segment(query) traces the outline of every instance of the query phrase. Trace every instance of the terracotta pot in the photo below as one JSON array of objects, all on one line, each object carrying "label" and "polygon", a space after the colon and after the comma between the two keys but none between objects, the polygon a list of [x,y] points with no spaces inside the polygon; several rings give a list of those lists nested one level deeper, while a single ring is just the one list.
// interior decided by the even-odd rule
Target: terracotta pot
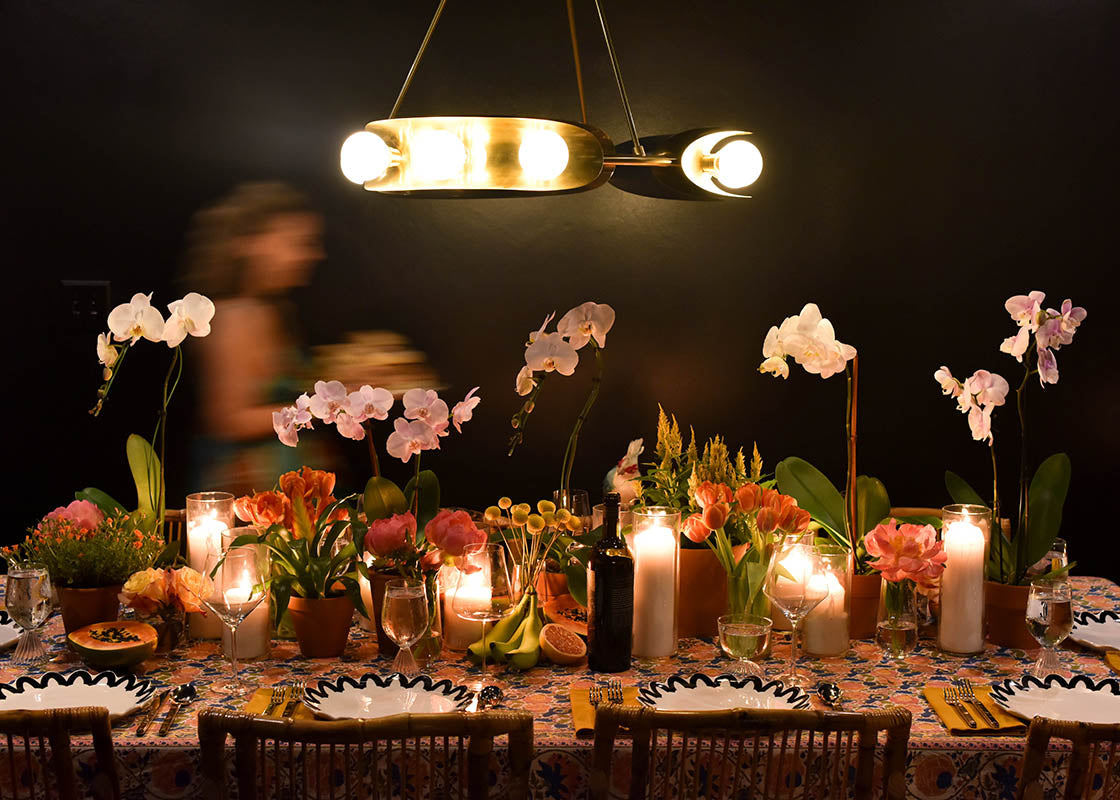
[{"label": "terracotta pot", "polygon": [[338,597],[309,599],[296,596],[290,598],[288,608],[301,654],[308,658],[327,658],[340,656],[345,651],[350,626],[354,612],[353,603],[347,595]]},{"label": "terracotta pot", "polygon": [[[727,574],[712,551],[705,546],[703,549],[680,549],[677,617],[679,638],[715,637],[717,633],[717,618],[727,611]],[[732,550],[738,559],[746,549],[745,545],[735,546]]]},{"label": "terracotta pot", "polygon": [[66,634],[96,622],[116,621],[119,615],[120,605],[118,596],[122,589],[122,583],[108,586],[89,588],[69,588],[61,586],[57,588],[61,613]]},{"label": "terracotta pot", "polygon": [[881,589],[881,576],[878,572],[866,575],[851,575],[850,620],[850,638],[855,639],[870,639],[875,638]]},{"label": "terracotta pot", "polygon": [[987,620],[987,637],[990,642],[999,646],[1026,650],[1039,648],[1039,644],[1029,632],[1026,626],[1025,615],[1029,590],[1029,586],[1008,585],[985,581],[985,600]]}]

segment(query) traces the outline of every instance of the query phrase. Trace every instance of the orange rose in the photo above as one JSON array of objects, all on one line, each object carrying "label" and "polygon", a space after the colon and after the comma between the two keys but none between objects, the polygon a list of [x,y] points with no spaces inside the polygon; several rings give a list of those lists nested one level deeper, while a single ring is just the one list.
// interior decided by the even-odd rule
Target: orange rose
[{"label": "orange rose", "polygon": [[209,577],[189,567],[185,567],[173,571],[171,585],[171,602],[176,608],[189,613],[205,613],[204,600],[210,596],[214,590],[213,583]]},{"label": "orange rose", "polygon": [[131,575],[122,588],[119,599],[123,604],[134,609],[141,614],[150,615],[155,613],[169,602],[168,574],[162,569],[149,568]]}]

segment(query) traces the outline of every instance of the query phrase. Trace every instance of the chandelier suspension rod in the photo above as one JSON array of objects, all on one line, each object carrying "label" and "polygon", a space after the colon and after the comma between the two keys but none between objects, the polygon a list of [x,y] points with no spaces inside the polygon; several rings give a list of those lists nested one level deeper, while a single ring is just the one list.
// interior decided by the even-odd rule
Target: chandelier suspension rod
[{"label": "chandelier suspension rod", "polygon": [[573,54],[577,86],[580,104],[581,116],[581,120],[585,126],[587,123],[587,116],[578,41],[575,23],[573,5],[573,0],[566,0],[567,11]]},{"label": "chandelier suspension rod", "polygon": [[432,19],[429,27],[416,55],[395,103],[387,119],[395,118],[409,88],[416,71],[426,51],[433,33],[437,25],[447,0],[440,0],[439,4]]},{"label": "chandelier suspension rod", "polygon": [[631,108],[629,103],[618,60],[605,16],[601,5],[600,0],[594,0],[612,67],[630,132],[634,153],[640,156],[645,156],[645,151],[640,142]]}]

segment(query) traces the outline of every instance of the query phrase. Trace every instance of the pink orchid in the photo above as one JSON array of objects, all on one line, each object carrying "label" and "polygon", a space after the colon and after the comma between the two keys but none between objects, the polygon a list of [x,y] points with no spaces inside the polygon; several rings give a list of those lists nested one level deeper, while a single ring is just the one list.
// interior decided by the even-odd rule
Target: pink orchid
[{"label": "pink orchid", "polygon": [[461,402],[456,403],[452,410],[452,421],[457,432],[461,434],[461,424],[472,419],[473,415],[473,410],[481,402],[481,398],[474,395],[479,387],[477,386],[470,390]]},{"label": "pink orchid", "polygon": [[921,585],[929,585],[941,575],[948,557],[944,551],[942,542],[938,541],[936,532],[931,525],[899,524],[893,519],[879,525],[866,535],[864,541],[868,554],[876,558],[869,565],[880,572],[884,580],[895,582],[903,580],[912,580]]},{"label": "pink orchid", "polygon": [[104,519],[104,514],[96,504],[87,500],[74,500],[66,506],[58,507],[46,515],[45,519],[63,519],[71,522],[83,530],[90,531],[97,527]]},{"label": "pink orchid", "polygon": [[394,431],[388,438],[386,445],[387,452],[392,456],[401,459],[405,464],[416,454],[425,450],[438,449],[439,445],[436,431],[426,422],[422,420],[408,421],[402,418],[397,418],[394,422]]},{"label": "pink orchid", "polygon": [[418,420],[427,423],[439,436],[446,436],[449,412],[446,402],[439,398],[435,391],[415,388],[406,392],[403,398],[404,410],[404,417],[411,420]]},{"label": "pink orchid", "polygon": [[344,409],[340,409],[336,415],[334,421],[336,429],[340,435],[356,441],[360,441],[364,439],[366,435],[366,431],[361,423],[361,419],[350,414]]},{"label": "pink orchid", "polygon": [[615,310],[609,305],[588,301],[568,311],[557,324],[557,332],[564,336],[575,350],[581,349],[593,338],[600,348],[605,347],[606,336],[615,321]]},{"label": "pink orchid", "polygon": [[347,399],[346,385],[339,381],[324,381],[320,380],[315,383],[314,387],[315,393],[310,399],[309,409],[313,415],[329,424],[333,424],[339,412],[344,409]]},{"label": "pink orchid", "polygon": [[273,427],[280,441],[289,447],[296,447],[298,443],[298,431],[312,428],[312,415],[309,408],[310,404],[310,397],[305,393],[298,397],[294,406],[284,408],[272,414]]},{"label": "pink orchid", "polygon": [[388,556],[414,542],[417,528],[417,522],[413,514],[407,512],[394,515],[388,518],[371,521],[364,542],[366,550],[380,557]]},{"label": "pink orchid", "polygon": [[1005,308],[1016,323],[1022,328],[1028,329],[1029,333],[1033,333],[1039,328],[1039,314],[1041,310],[1041,305],[1045,298],[1045,293],[1038,291],[1032,291],[1027,295],[1019,295],[1009,298],[1005,303]]},{"label": "pink orchid", "polygon": [[[957,384],[945,366],[935,372],[935,377],[942,386],[944,394],[956,397],[959,412],[968,414],[968,421],[973,438],[978,441],[992,441],[991,416],[994,408],[1004,404],[1009,388],[1007,381],[1000,375],[984,370],[978,370],[961,384]],[[952,392],[951,382],[958,386],[956,394]]]},{"label": "pink orchid", "polygon": [[1015,336],[1006,338],[1000,345],[1000,351],[1012,355],[1017,361],[1021,362],[1023,356],[1026,352],[1029,346],[1031,333],[1031,329],[1027,327],[1022,327]]},{"label": "pink orchid", "polygon": [[346,400],[345,411],[358,422],[363,422],[369,419],[385,420],[394,402],[393,394],[384,388],[374,388],[368,385],[363,385],[356,391],[349,394]]},{"label": "pink orchid", "polygon": [[525,354],[526,364],[529,370],[550,372],[556,371],[565,376],[573,374],[578,364],[579,357],[572,345],[568,343],[560,333],[549,333],[538,336],[527,348]]},{"label": "pink orchid", "polygon": [[1063,301],[1060,315],[1062,334],[1060,338],[1060,344],[1065,345],[1071,343],[1073,335],[1081,323],[1087,316],[1087,311],[1082,307],[1073,307],[1070,298]]},{"label": "pink orchid", "polygon": [[1046,384],[1056,384],[1058,381],[1058,372],[1055,355],[1051,349],[1040,346],[1037,351],[1038,360],[1037,367],[1040,383],[1044,388]]},{"label": "pink orchid", "polygon": [[934,372],[934,377],[941,387],[943,394],[949,396],[956,398],[960,396],[962,392],[962,384],[954,378],[948,367],[944,365]]}]

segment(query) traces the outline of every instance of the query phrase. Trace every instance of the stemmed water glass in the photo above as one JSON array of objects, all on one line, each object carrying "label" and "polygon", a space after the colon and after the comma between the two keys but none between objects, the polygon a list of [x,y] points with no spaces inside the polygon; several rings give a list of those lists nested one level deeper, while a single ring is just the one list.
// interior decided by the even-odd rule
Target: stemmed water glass
[{"label": "stemmed water glass", "polygon": [[388,581],[385,587],[381,618],[381,624],[387,636],[399,647],[393,663],[393,670],[409,678],[419,674],[420,670],[410,648],[420,640],[428,626],[429,612],[426,589],[423,582],[415,579],[396,578]]},{"label": "stemmed water glass", "polygon": [[23,630],[12,658],[14,664],[29,665],[48,660],[48,651],[37,631],[46,621],[52,610],[51,596],[52,592],[49,574],[43,566],[36,564],[11,564],[7,577],[5,600],[8,613],[14,622]]},{"label": "stemmed water glass", "polygon": [[784,545],[774,553],[769,566],[764,589],[765,593],[790,621],[792,630],[789,672],[781,678],[787,686],[800,686],[800,678],[797,672],[797,648],[800,623],[829,593],[824,564],[817,547],[809,544],[791,543]]},{"label": "stemmed water glass", "polygon": [[212,576],[213,588],[209,595],[198,599],[208,608],[215,613],[230,632],[230,647],[231,677],[230,682],[213,686],[215,691],[230,698],[240,697],[249,693],[249,687],[238,681],[238,672],[236,636],[237,628],[265,597],[264,577],[259,556],[253,547],[236,547],[221,553],[210,549],[205,560],[204,574]]},{"label": "stemmed water glass", "polygon": [[730,671],[736,676],[753,676],[764,677],[764,672],[756,662],[752,659],[765,651],[768,645],[773,623],[770,618],[742,613],[731,613],[719,617],[717,621],[720,645],[725,653],[736,660]]},{"label": "stemmed water glass", "polygon": [[1061,671],[1061,665],[1056,649],[1071,631],[1073,623],[1071,585],[1065,577],[1035,579],[1030,585],[1026,613],[1026,623],[1031,635],[1043,646],[1038,659],[1031,669],[1031,674],[1039,678]]},{"label": "stemmed water glass", "polygon": [[474,543],[465,547],[459,567],[459,580],[452,604],[452,611],[462,619],[481,623],[483,644],[482,651],[481,678],[469,688],[479,693],[485,686],[498,684],[487,677],[486,664],[489,648],[486,641],[487,625],[511,614],[517,601],[518,587],[511,579],[504,546],[500,544]]}]

